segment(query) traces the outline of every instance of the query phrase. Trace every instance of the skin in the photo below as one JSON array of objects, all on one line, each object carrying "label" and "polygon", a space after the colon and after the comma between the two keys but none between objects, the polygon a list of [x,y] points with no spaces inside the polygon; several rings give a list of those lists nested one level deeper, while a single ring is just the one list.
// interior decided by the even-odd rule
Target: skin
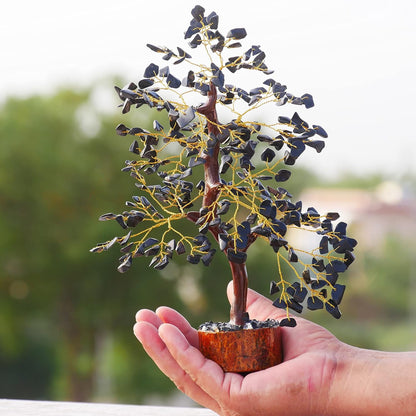
[{"label": "skin", "polygon": [[[216,363],[203,357],[199,351],[197,331],[176,311],[167,307],[160,307],[156,311],[140,310],[136,315],[135,334],[148,354],[162,371],[171,379],[180,390],[200,404],[223,416],[245,416],[258,414],[263,416],[280,415],[290,416],[361,415],[416,415],[416,352],[400,353],[390,353],[360,349],[344,344],[325,329],[302,318],[297,318],[296,328],[282,328],[283,338],[284,362],[277,366],[244,376],[234,373],[224,373]],[[253,291],[248,290],[247,309],[251,317],[260,320],[269,318],[280,319],[285,316],[285,312],[272,306],[272,302]],[[233,302],[233,290],[230,284],[228,290],[229,300]]]}]

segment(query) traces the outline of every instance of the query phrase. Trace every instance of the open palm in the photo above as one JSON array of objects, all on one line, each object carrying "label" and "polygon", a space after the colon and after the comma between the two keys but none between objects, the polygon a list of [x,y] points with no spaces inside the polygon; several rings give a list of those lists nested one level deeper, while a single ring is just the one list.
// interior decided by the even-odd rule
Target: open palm
[{"label": "open palm", "polygon": [[[329,399],[331,383],[337,367],[338,351],[346,346],[325,329],[302,318],[298,318],[296,328],[282,328],[283,344],[283,363],[268,369],[242,376],[236,373],[226,373],[214,362],[205,358],[198,350],[198,335],[182,315],[170,308],[162,307],[155,312],[148,310],[142,310],[137,313],[134,332],[149,355],[163,372],[175,383],[178,388],[198,403],[211,409],[221,415],[251,415],[258,414],[263,416],[283,414],[288,415],[305,415],[322,414]],[[286,312],[275,308],[270,301],[253,291],[248,292],[247,309],[251,318],[262,320],[269,318],[281,319]],[[228,295],[232,298],[232,285],[228,286]]]}]

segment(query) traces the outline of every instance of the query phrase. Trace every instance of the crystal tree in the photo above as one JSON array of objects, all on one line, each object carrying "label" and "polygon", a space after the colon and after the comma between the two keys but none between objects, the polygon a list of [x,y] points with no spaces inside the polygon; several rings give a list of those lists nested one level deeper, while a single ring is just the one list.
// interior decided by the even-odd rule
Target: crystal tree
[{"label": "crystal tree", "polygon": [[[226,255],[231,269],[235,298],[231,307],[230,322],[241,327],[249,318],[246,309],[248,279],[246,264],[248,248],[259,239],[266,240],[276,258],[277,279],[270,284],[270,295],[277,294],[273,305],[287,310],[287,316],[279,325],[295,326],[296,320],[289,317],[289,309],[301,313],[304,302],[311,311],[324,308],[335,318],[341,317],[339,306],[346,286],[337,283],[338,277],[354,260],[353,250],[357,241],[346,236],[346,222],[337,222],[339,215],[333,212],[321,215],[312,207],[303,210],[301,201],[294,202],[289,191],[281,186],[292,175],[289,169],[308,147],[321,153],[327,133],[320,125],[310,125],[295,111],[291,117],[272,115],[273,121],[248,120],[253,111],[268,107],[290,105],[309,108],[315,104],[310,94],[296,96],[288,92],[286,86],[269,77],[274,72],[266,66],[265,53],[256,44],[241,53],[241,40],[247,36],[245,28],[234,28],[224,36],[218,29],[219,17],[214,11],[207,16],[203,7],[195,6],[191,12],[192,18],[184,36],[191,49],[199,48],[206,52],[206,63],[194,61],[189,53],[180,47],[173,49],[147,44],[151,50],[183,71],[179,78],[171,72],[172,67],[151,63],[145,68],[143,78],[122,88],[115,87],[124,114],[133,109],[145,109],[150,113],[161,113],[153,123],[153,131],[118,124],[115,131],[121,136],[134,136],[129,149],[134,156],[134,160],[127,160],[122,170],[135,179],[138,192],[126,204],[129,209],[118,214],[108,213],[101,216],[100,221],[115,220],[128,234],[96,245],[91,252],[103,252],[116,245],[122,248],[118,271],[123,273],[130,269],[134,258],[151,257],[150,266],[161,271],[176,256],[184,255],[189,263],[209,265],[218,249]],[[247,91],[228,81],[238,71],[255,71],[265,77],[261,85]],[[293,246],[287,237],[293,228],[317,235],[319,242],[314,250],[308,250]],[[182,219],[190,220],[195,226],[195,235],[185,235],[181,229]],[[284,275],[282,264],[289,265],[292,277]],[[205,103],[194,104],[192,99],[205,96]],[[219,120],[216,110],[222,117],[228,117],[228,121]]]}]

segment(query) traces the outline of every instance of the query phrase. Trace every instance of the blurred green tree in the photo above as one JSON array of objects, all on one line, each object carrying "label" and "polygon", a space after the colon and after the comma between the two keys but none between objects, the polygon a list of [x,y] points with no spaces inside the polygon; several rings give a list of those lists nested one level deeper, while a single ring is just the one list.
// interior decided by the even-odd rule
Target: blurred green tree
[{"label": "blurred green tree", "polygon": [[[120,201],[132,185],[113,174],[122,163],[125,153],[124,146],[115,139],[114,126],[115,118],[95,114],[99,127],[93,135],[81,126],[80,111],[90,106],[91,91],[62,90],[52,96],[38,96],[25,99],[9,99],[0,111],[0,201],[2,213],[0,220],[0,292],[2,300],[0,304],[0,365],[14,361],[20,374],[6,380],[6,374],[0,367],[0,396],[35,398],[33,396],[74,400],[90,400],[96,391],[97,358],[105,336],[117,337],[119,333],[129,332],[138,305],[152,307],[169,300],[175,305],[175,282],[162,277],[150,270],[143,272],[147,275],[124,279],[114,270],[112,257],[99,262],[89,252],[90,242],[103,238],[103,230],[90,219],[97,218],[103,206],[111,207],[111,201]],[[16,391],[39,370],[39,361],[42,356],[45,378],[40,377],[22,392]],[[129,357],[137,372],[144,371],[140,359],[141,354],[131,336],[137,357]],[[31,355],[33,366],[27,364]]]},{"label": "blurred green tree", "polygon": [[416,246],[416,239],[410,240],[403,239],[400,235],[391,233],[386,235],[377,248],[360,247],[357,251],[360,257],[354,274],[348,274],[350,291],[344,299],[344,308],[343,325],[336,326],[324,316],[318,316],[314,320],[328,329],[345,342],[364,348],[396,351],[413,350],[416,346],[416,333],[414,324],[416,315],[416,264],[414,258],[414,253]]}]

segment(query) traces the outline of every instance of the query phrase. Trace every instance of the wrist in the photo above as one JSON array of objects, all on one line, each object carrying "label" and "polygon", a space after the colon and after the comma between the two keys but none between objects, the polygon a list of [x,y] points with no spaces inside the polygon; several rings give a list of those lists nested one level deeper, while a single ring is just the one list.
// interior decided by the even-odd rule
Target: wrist
[{"label": "wrist", "polygon": [[323,415],[358,416],[362,415],[369,416],[375,415],[379,416],[397,414],[404,415],[416,415],[416,352],[395,353],[361,349],[344,344],[337,352],[337,363],[332,384],[329,389],[326,411]]}]

